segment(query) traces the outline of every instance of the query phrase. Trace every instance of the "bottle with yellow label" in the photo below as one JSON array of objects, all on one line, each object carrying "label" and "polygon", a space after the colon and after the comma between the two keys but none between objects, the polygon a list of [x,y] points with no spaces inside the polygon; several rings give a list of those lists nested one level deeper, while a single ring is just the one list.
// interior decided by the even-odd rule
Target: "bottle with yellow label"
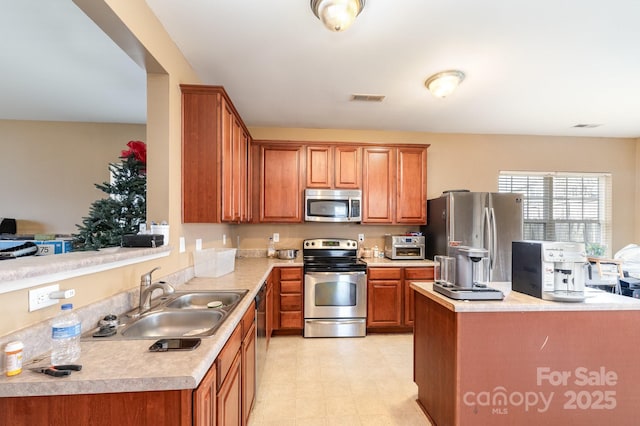
[{"label": "bottle with yellow label", "polygon": [[13,376],[21,373],[22,369],[22,362],[23,352],[24,346],[22,342],[18,341],[14,341],[7,344],[5,348],[5,356],[6,376]]}]

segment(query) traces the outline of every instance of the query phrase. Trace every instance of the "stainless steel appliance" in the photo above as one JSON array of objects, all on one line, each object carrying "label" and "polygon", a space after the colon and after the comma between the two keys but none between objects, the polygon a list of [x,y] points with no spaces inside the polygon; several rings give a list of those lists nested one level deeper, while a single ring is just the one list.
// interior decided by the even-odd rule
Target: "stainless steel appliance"
[{"label": "stainless steel appliance", "polygon": [[311,239],[303,241],[304,282],[304,337],[362,337],[366,335],[366,325],[367,301],[366,264],[357,258],[358,246],[356,240],[342,239]]},{"label": "stainless steel appliance", "polygon": [[260,391],[262,377],[265,370],[265,365],[267,350],[266,325],[266,281],[261,287],[255,298],[256,314],[256,373],[255,377],[256,385],[256,395],[258,395]]},{"label": "stainless steel appliance", "polygon": [[424,259],[425,253],[425,236],[416,236],[402,235],[400,236],[386,235],[385,240],[384,253],[387,258],[395,260],[401,260]]},{"label": "stainless steel appliance", "polygon": [[421,227],[421,231],[427,238],[426,257],[431,259],[436,255],[454,256],[453,250],[458,246],[464,246],[487,249],[489,253],[490,271],[490,281],[511,281],[511,242],[523,239],[523,217],[522,196],[518,194],[458,191],[445,193],[440,197],[427,201],[428,221],[426,226]]},{"label": "stainless steel appliance", "polygon": [[[505,297],[501,290],[494,289],[489,286],[489,253],[487,249],[462,246],[457,246],[455,252],[455,257],[437,256],[433,258],[441,263],[436,266],[436,270],[440,271],[434,283],[433,287],[434,291],[445,295],[451,298],[461,300],[501,300]],[[455,265],[456,271],[453,280],[444,278],[443,271],[451,268],[445,264],[451,264]]]},{"label": "stainless steel appliance", "polygon": [[513,246],[513,273],[512,290],[530,295],[541,299],[568,302],[580,302],[585,300],[585,272],[588,265],[584,243],[562,242],[525,241],[514,241]]},{"label": "stainless steel appliance", "polygon": [[305,189],[305,221],[328,222],[361,222],[361,204],[362,194],[361,190],[337,190],[315,189]]}]

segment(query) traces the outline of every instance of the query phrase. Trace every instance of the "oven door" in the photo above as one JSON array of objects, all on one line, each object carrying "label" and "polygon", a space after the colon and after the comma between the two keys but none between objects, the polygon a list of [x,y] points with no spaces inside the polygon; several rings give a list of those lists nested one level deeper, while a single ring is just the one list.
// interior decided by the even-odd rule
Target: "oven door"
[{"label": "oven door", "polygon": [[366,272],[357,272],[309,272],[305,274],[304,283],[304,318],[366,318]]}]

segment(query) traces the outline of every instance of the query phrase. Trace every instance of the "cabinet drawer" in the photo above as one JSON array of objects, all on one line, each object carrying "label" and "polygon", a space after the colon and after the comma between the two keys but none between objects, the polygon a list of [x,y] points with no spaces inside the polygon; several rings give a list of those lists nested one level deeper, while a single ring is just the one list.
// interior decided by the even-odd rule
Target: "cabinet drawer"
[{"label": "cabinet drawer", "polygon": [[280,322],[281,328],[302,328],[303,324],[302,315],[302,311],[296,311],[292,312],[280,312]]},{"label": "cabinet drawer", "polygon": [[368,280],[389,279],[402,279],[402,268],[390,268],[385,267],[383,268],[370,268],[367,270]]},{"label": "cabinet drawer", "polygon": [[282,294],[280,297],[280,311],[298,311],[302,310],[302,296],[299,294]]},{"label": "cabinet drawer", "polygon": [[254,322],[255,318],[255,302],[252,302],[252,303],[244,315],[241,322],[242,326],[242,334],[243,338],[244,338]]},{"label": "cabinet drawer", "polygon": [[288,267],[284,268],[280,268],[280,277],[281,281],[290,280],[302,280],[302,268],[296,267]]},{"label": "cabinet drawer", "polygon": [[223,348],[217,358],[216,364],[217,370],[217,387],[219,390],[240,348],[242,340],[242,326],[239,324],[236,328]]},{"label": "cabinet drawer", "polygon": [[298,294],[302,293],[302,281],[281,281],[280,286],[280,292],[284,294],[285,293],[291,293]]},{"label": "cabinet drawer", "polygon": [[405,268],[405,279],[413,280],[428,279],[430,280],[434,278],[434,267],[425,267],[423,268]]}]

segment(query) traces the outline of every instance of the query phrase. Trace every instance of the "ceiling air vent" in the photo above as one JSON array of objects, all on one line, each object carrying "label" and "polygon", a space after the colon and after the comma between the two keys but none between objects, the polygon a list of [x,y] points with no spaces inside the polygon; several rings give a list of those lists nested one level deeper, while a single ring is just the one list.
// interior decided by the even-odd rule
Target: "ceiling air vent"
[{"label": "ceiling air vent", "polygon": [[381,102],[385,99],[385,95],[359,94],[352,94],[351,97],[351,101],[373,102]]},{"label": "ceiling air vent", "polygon": [[572,127],[576,128],[595,128],[601,126],[601,124],[593,124],[586,123],[582,124],[577,124]]}]

